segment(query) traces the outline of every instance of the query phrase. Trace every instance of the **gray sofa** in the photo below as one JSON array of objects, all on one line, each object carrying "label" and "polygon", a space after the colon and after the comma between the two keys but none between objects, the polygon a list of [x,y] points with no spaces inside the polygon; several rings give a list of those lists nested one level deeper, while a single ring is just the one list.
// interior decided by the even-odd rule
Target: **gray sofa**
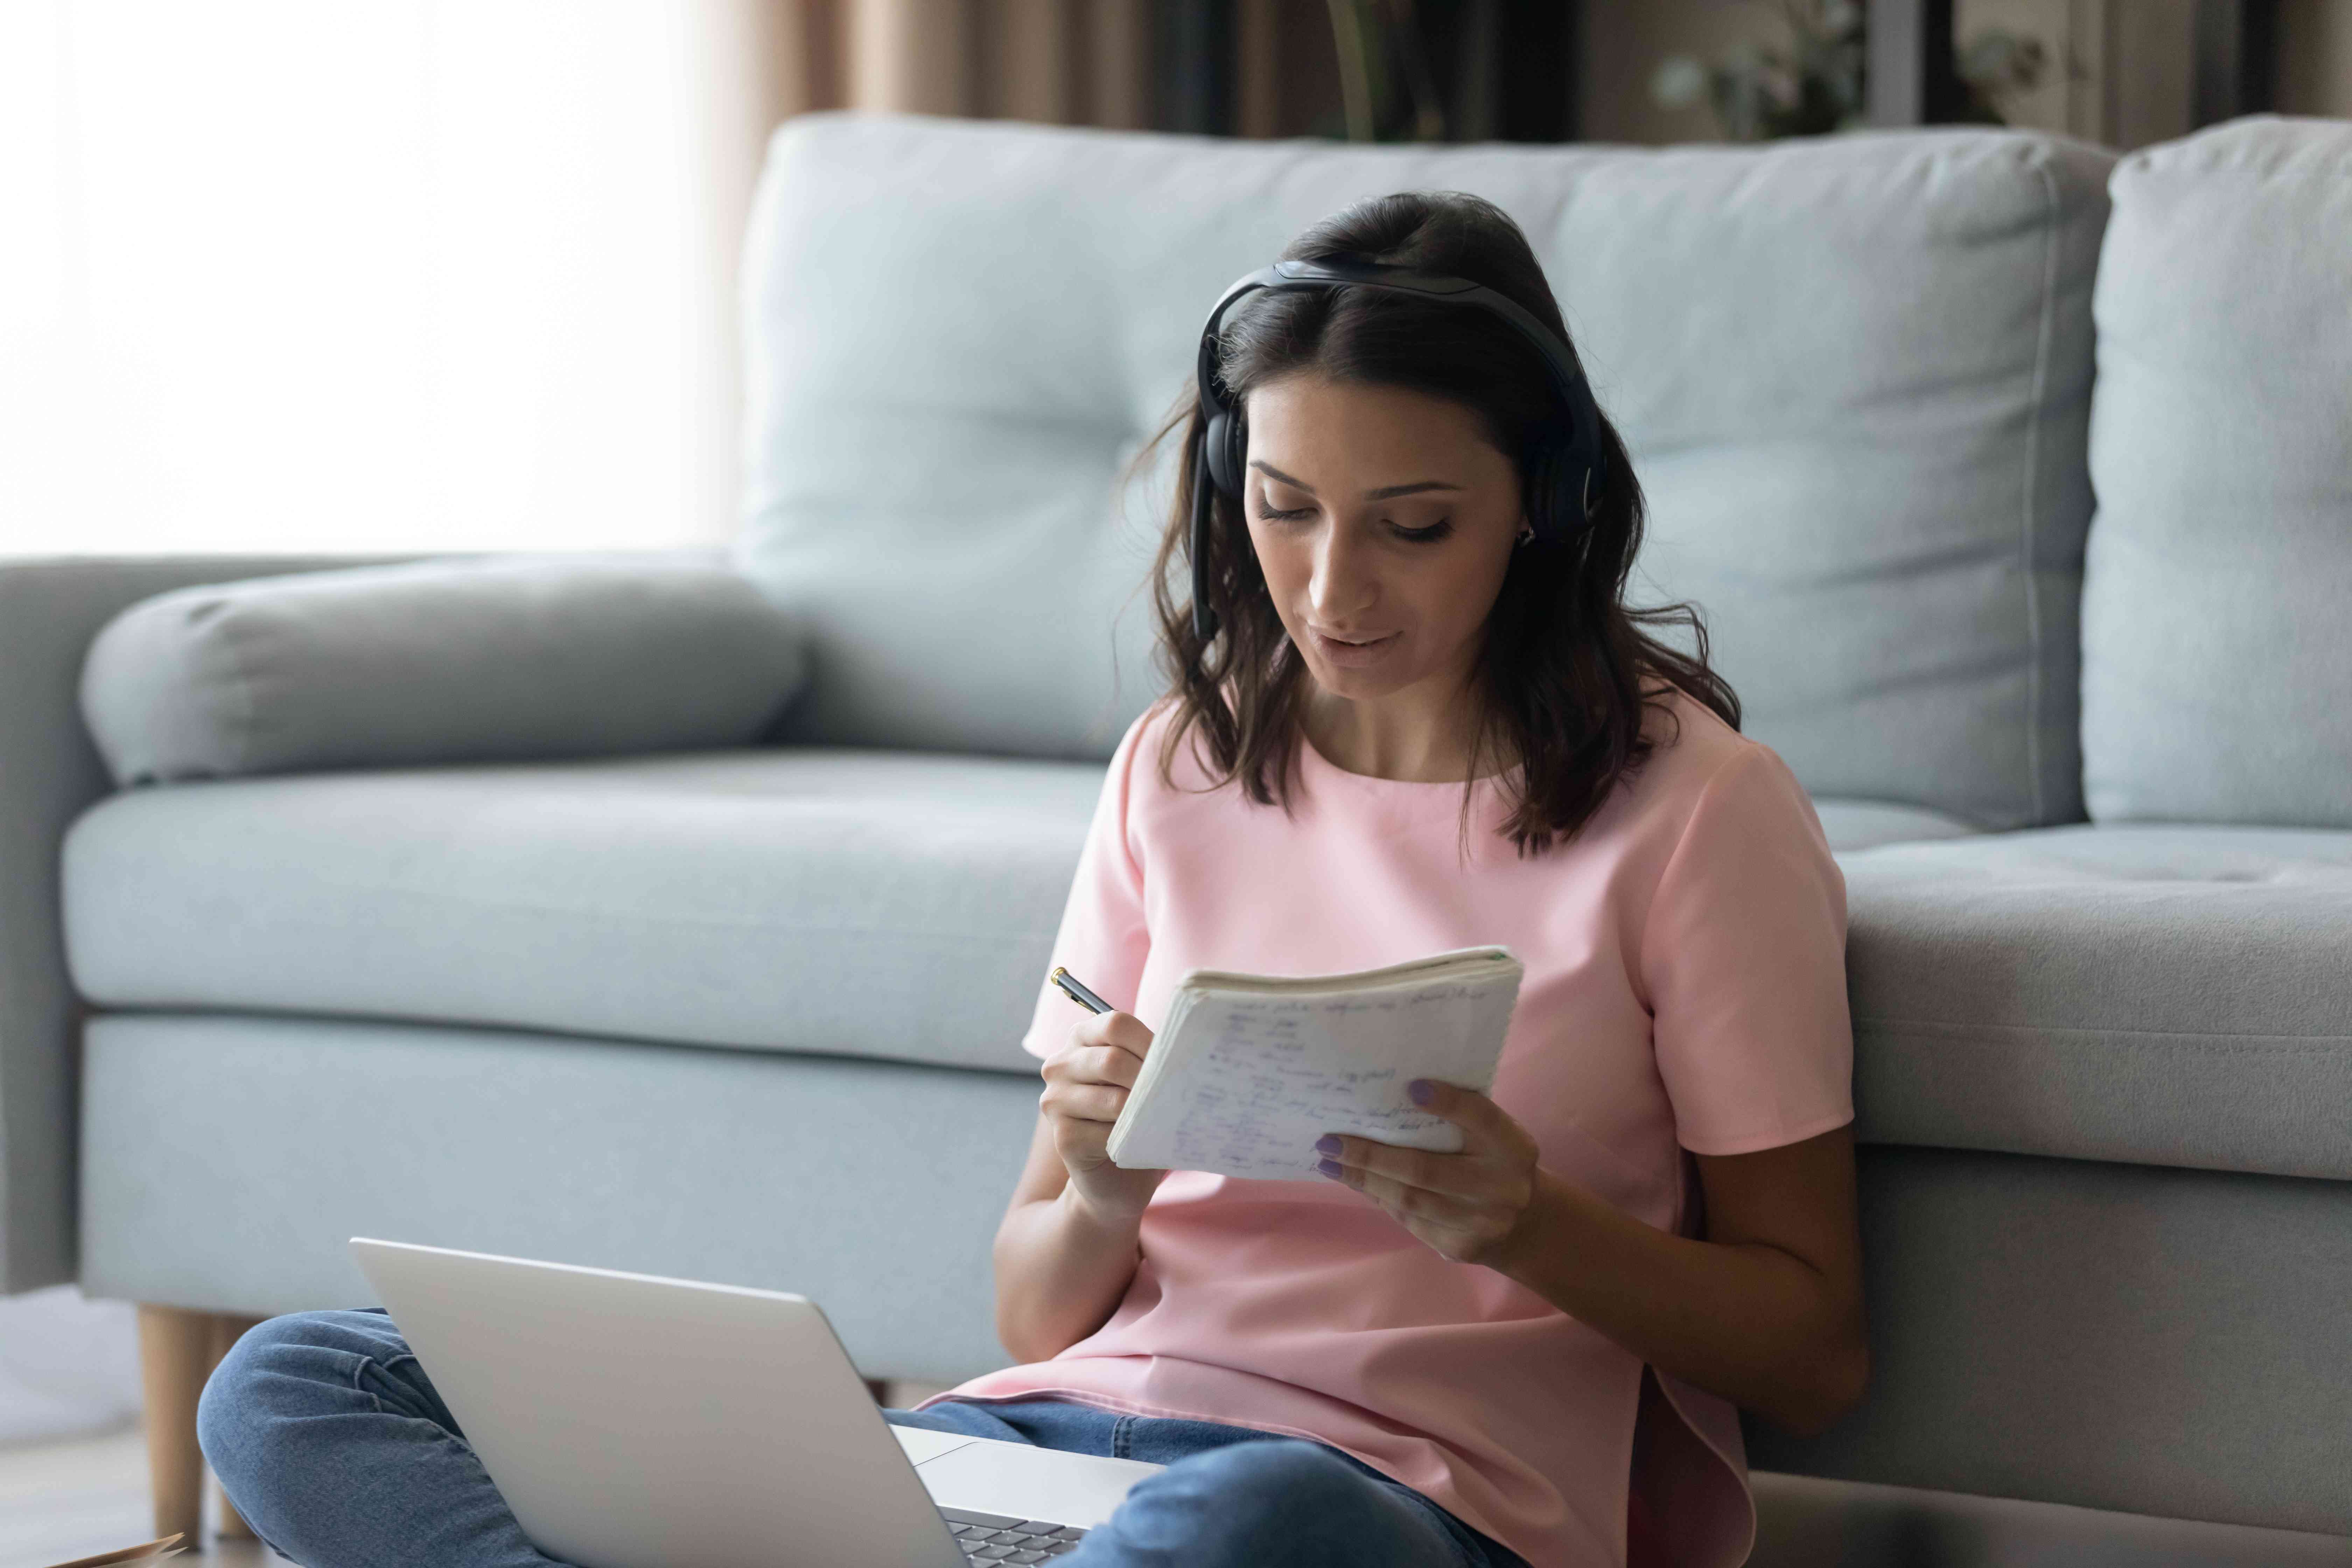
[{"label": "gray sofa", "polygon": [[1206,303],[1306,222],[1367,193],[1433,185],[1490,195],[1528,229],[1654,503],[1644,586],[1702,605],[1750,722],[1810,787],[1846,871],[1875,1380],[1864,1408],[1822,1438],[1750,1433],[1767,1510],[1761,1560],[1975,1562],[2073,1541],[2078,1561],[2131,1561],[2150,1531],[2210,1562],[2352,1561],[2352,124],[2253,120],[2132,156],[2002,132],[1918,132],[1740,149],[1339,148],[827,114],[789,123],[773,142],[746,258],[750,471],[736,564],[805,636],[813,674],[763,746],[265,775],[112,789],[74,705],[83,652],[111,616],[161,590],[322,564],[242,560],[33,562],[0,570],[0,1217],[8,1290],[76,1277],[91,1294],[249,1316],[366,1300],[341,1242],[355,1232],[808,1292],[871,1375],[947,1382],[994,1365],[987,1242],[1024,1151],[1036,1088],[1021,1034],[1110,743],[1153,692],[1142,583],[1170,474],[1116,480],[1178,395]]}]

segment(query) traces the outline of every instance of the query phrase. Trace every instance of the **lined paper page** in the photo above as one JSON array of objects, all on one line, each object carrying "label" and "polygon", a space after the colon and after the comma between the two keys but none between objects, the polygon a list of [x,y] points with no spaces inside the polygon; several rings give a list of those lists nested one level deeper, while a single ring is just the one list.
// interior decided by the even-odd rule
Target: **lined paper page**
[{"label": "lined paper page", "polygon": [[1446,1152],[1460,1148],[1460,1129],[1412,1105],[1405,1086],[1418,1077],[1483,1089],[1490,1086],[1517,991],[1519,965],[1494,963],[1476,977],[1320,994],[1288,995],[1188,987],[1181,991],[1152,1056],[1167,1055],[1148,1069],[1113,1135],[1110,1152],[1122,1167],[1201,1170],[1252,1178],[1292,1178],[1313,1173],[1317,1138],[1334,1131]]}]

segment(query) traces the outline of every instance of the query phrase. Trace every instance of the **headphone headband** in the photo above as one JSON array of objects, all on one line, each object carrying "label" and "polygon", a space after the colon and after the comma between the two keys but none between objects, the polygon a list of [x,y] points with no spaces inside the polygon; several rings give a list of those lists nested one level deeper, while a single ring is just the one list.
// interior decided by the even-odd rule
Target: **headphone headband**
[{"label": "headphone headband", "polygon": [[1563,541],[1589,520],[1594,497],[1606,483],[1606,456],[1600,436],[1600,413],[1580,364],[1567,343],[1519,303],[1484,285],[1448,275],[1425,274],[1368,260],[1336,258],[1319,261],[1283,260],[1237,279],[1222,294],[1202,329],[1196,361],[1197,398],[1208,419],[1194,475],[1192,543],[1194,630],[1204,644],[1216,633],[1216,616],[1207,608],[1207,552],[1214,491],[1240,496],[1240,409],[1226,399],[1217,373],[1223,319],[1234,305],[1257,291],[1290,292],[1345,287],[1361,287],[1409,294],[1435,302],[1475,307],[1502,320],[1538,351],[1567,419],[1567,444],[1557,463],[1545,460],[1530,477],[1538,536]]}]

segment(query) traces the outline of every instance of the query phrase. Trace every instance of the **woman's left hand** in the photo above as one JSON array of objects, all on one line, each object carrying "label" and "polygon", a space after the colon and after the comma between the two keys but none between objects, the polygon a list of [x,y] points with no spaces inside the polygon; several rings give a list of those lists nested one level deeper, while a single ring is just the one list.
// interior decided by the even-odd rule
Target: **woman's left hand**
[{"label": "woman's left hand", "polygon": [[1402,1147],[1353,1136],[1330,1133],[1318,1142],[1320,1173],[1366,1194],[1432,1249],[1458,1261],[1499,1266],[1509,1244],[1531,1214],[1540,1185],[1536,1142],[1524,1128],[1483,1094],[1440,1082],[1415,1080],[1415,1103],[1463,1129],[1465,1145],[1458,1152],[1444,1153]]}]

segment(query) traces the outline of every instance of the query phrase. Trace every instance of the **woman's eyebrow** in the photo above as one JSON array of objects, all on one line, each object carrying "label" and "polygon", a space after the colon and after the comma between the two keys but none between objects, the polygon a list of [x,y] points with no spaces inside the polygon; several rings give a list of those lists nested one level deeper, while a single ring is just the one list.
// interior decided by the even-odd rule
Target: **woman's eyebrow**
[{"label": "woman's eyebrow", "polygon": [[[1405,495],[1433,490],[1460,490],[1463,487],[1449,482],[1435,480],[1426,480],[1401,485],[1386,487],[1365,492],[1365,500],[1391,499]],[[1261,460],[1252,460],[1248,466],[1310,495],[1316,494],[1312,488]]]}]

